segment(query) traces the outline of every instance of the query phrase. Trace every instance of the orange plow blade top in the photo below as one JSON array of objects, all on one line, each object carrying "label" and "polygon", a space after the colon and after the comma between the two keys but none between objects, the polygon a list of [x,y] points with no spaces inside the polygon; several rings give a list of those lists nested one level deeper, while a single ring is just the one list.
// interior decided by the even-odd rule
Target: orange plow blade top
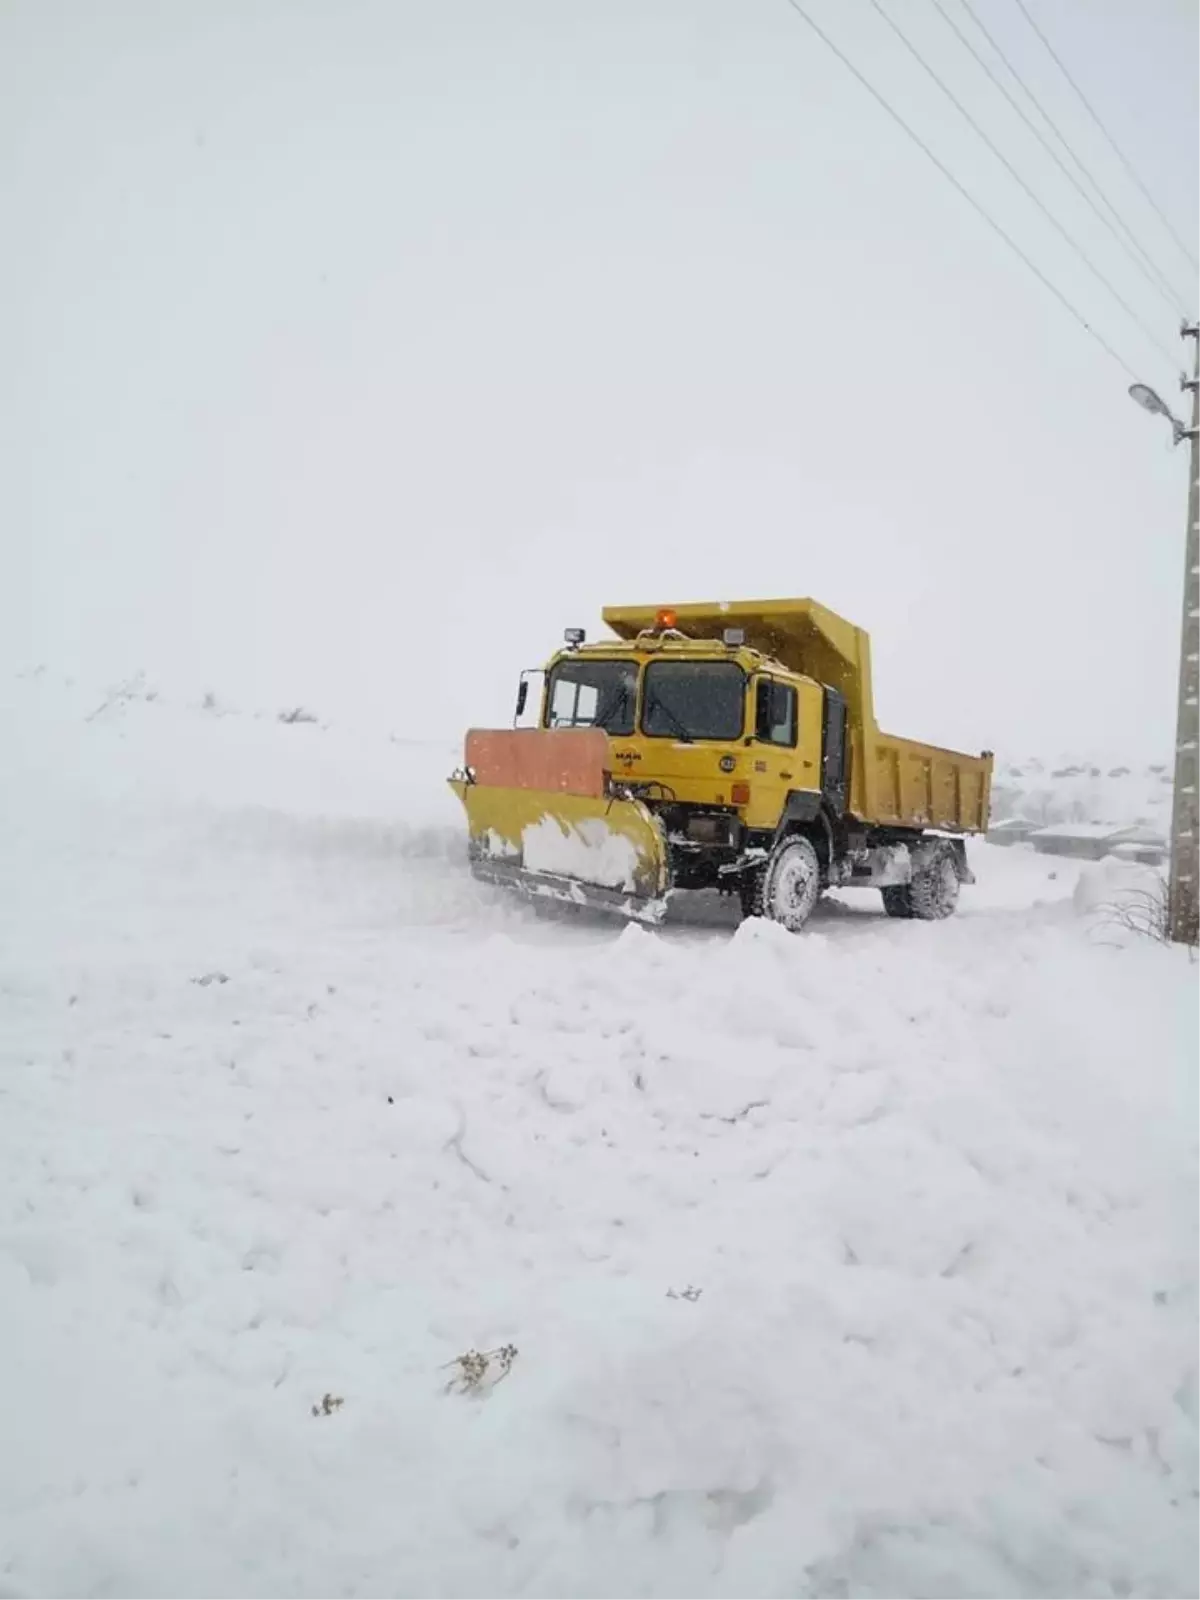
[{"label": "orange plow blade top", "polygon": [[558,729],[472,730],[466,735],[465,762],[476,783],[490,787],[530,789],[599,799],[605,796],[609,751],[608,736],[599,728]]}]

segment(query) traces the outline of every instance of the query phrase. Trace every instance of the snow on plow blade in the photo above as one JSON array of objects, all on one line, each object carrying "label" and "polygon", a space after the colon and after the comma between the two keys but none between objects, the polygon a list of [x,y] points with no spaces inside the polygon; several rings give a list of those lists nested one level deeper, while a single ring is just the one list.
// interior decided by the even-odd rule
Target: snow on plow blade
[{"label": "snow on plow blade", "polygon": [[612,797],[609,791],[609,748],[607,736],[597,729],[472,731],[467,735],[465,771],[449,780],[467,812],[471,865],[477,877],[518,889],[524,893],[611,912],[636,920],[658,923],[665,915],[668,883],[667,850],[661,825],[640,801]]}]

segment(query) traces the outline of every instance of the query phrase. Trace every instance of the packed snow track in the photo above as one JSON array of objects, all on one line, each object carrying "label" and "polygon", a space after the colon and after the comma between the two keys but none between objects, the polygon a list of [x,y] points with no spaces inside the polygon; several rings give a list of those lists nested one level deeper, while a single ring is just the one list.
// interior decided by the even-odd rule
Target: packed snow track
[{"label": "packed snow track", "polygon": [[[8,689],[0,845],[0,1369],[6,1378],[0,1476],[0,1595],[1190,1595],[1196,1593],[1196,970],[1184,953],[1121,936],[1073,900],[1078,867],[980,846],[958,918],[939,925],[888,921],[874,896],[825,902],[800,938],[709,904],[655,932],[536,912],[470,880],[445,772],[453,752],[119,696],[100,713],[44,677]],[[473,1386],[456,1358],[511,1346]]]}]

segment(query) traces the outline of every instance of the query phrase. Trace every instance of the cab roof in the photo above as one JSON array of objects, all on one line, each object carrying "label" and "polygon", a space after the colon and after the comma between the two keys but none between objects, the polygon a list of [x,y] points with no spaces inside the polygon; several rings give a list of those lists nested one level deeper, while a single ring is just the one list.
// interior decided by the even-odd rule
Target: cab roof
[{"label": "cab roof", "polygon": [[604,622],[622,639],[634,639],[641,632],[658,632],[663,612],[673,613],[678,629],[690,638],[720,641],[728,627],[742,628],[748,646],[800,671],[797,661],[818,638],[848,661],[856,661],[861,630],[811,598],[752,601],[711,602],[674,605],[607,607],[602,612]]},{"label": "cab roof", "polygon": [[746,647],[778,662],[790,672],[834,686],[845,696],[852,712],[866,727],[874,728],[868,634],[812,598],[785,599],[607,607],[602,613],[604,621],[621,640],[634,641],[640,633],[659,631],[663,611],[674,613],[674,625],[690,639],[719,642],[727,628],[743,629]]}]

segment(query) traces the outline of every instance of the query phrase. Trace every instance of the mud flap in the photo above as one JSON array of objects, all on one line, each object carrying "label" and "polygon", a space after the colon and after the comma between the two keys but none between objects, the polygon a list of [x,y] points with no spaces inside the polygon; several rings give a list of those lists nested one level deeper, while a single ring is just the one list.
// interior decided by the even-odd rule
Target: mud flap
[{"label": "mud flap", "polygon": [[954,838],[947,841],[950,855],[954,865],[959,882],[965,884],[974,884],[976,879],[968,863],[965,841],[961,838]]}]

